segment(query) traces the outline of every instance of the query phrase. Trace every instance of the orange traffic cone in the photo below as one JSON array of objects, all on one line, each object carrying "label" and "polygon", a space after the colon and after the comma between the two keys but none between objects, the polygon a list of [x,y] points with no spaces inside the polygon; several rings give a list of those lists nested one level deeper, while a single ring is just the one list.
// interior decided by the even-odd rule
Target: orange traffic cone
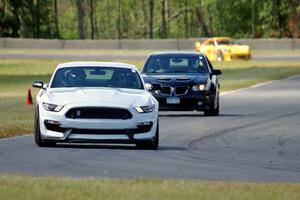
[{"label": "orange traffic cone", "polygon": [[26,100],[26,105],[32,105],[33,104],[32,99],[31,91],[32,90],[28,89]]}]

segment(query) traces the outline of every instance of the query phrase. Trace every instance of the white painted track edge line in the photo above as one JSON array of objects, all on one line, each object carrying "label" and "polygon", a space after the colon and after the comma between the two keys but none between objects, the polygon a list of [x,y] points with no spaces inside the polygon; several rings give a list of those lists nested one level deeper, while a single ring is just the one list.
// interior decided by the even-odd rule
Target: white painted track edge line
[{"label": "white painted track edge line", "polygon": [[244,91],[255,88],[270,84],[281,81],[288,80],[300,77],[300,74],[298,74],[296,75],[290,76],[282,79],[278,79],[264,82],[258,83],[247,87],[234,90],[223,92],[220,93],[221,96],[235,93]]},{"label": "white painted track edge line", "polygon": [[0,141],[1,143],[1,141],[5,141],[10,140],[17,139],[25,137],[33,136],[33,135],[31,132],[30,134],[26,134],[18,136],[9,137],[5,138],[1,138]]}]

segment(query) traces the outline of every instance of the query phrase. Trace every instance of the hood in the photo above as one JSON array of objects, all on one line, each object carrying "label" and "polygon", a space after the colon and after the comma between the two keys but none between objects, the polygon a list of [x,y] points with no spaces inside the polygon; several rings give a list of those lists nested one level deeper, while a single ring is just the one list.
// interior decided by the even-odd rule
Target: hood
[{"label": "hood", "polygon": [[209,74],[199,74],[201,73],[197,74],[152,74],[143,74],[142,76],[145,82],[150,84],[155,83],[159,83],[163,85],[192,85],[202,83],[207,83],[207,82],[209,78]]},{"label": "hood", "polygon": [[144,90],[125,89],[115,88],[80,88],[77,87],[73,88],[49,88],[46,93],[46,95],[50,103],[52,103],[60,105],[64,105],[76,103],[88,103],[89,105],[110,106],[122,107],[127,108],[131,106],[136,106],[145,105],[151,101],[151,95],[148,91]]},{"label": "hood", "polygon": [[250,51],[250,47],[248,45],[236,44],[232,44],[230,45],[218,45],[219,50],[220,49],[223,49],[230,50],[233,54],[238,53],[249,53]]}]

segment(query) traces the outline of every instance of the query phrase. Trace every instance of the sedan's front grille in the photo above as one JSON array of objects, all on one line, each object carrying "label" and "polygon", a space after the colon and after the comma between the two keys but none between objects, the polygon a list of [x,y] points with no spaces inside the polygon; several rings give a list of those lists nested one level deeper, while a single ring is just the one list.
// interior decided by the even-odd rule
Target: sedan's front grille
[{"label": "sedan's front grille", "polygon": [[186,94],[188,90],[188,86],[179,86],[175,88],[175,94],[178,95],[182,95]]},{"label": "sedan's front grille", "polygon": [[128,110],[119,108],[115,108],[95,107],[81,107],[79,108],[73,108],[68,111],[66,115],[67,118],[78,119],[78,118],[89,119],[122,119],[124,120],[133,118],[132,117],[132,115]]},{"label": "sedan's front grille", "polygon": [[163,86],[162,88],[161,86],[160,92],[163,94],[167,95],[171,95],[171,87],[169,87]]},{"label": "sedan's front grille", "polygon": [[[161,86],[160,92],[161,94],[169,96],[176,95],[185,95],[188,91],[189,87],[187,86],[178,86],[174,88],[173,87],[163,86],[162,88]],[[172,94],[172,89],[173,91],[174,94]]]}]

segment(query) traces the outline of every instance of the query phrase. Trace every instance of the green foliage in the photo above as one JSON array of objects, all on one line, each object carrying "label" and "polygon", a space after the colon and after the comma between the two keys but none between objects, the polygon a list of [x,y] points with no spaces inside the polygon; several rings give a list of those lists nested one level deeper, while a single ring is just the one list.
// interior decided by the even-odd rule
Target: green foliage
[{"label": "green foliage", "polygon": [[[154,0],[153,34],[154,38],[160,38],[164,37],[173,38],[182,38],[195,37],[214,36],[251,37],[300,37],[300,0],[265,0],[263,1],[255,0]],[[74,39],[79,39],[77,5],[75,0],[2,0],[0,3],[0,36],[5,37],[53,38]],[[106,39],[127,38],[137,39],[150,37],[150,0],[81,0],[83,7],[83,25],[86,38]],[[291,30],[290,23],[296,23],[294,26],[296,30]],[[163,2],[165,2],[165,10],[163,11]],[[162,23],[166,20],[166,26]],[[54,11],[57,6],[57,12]]]}]

